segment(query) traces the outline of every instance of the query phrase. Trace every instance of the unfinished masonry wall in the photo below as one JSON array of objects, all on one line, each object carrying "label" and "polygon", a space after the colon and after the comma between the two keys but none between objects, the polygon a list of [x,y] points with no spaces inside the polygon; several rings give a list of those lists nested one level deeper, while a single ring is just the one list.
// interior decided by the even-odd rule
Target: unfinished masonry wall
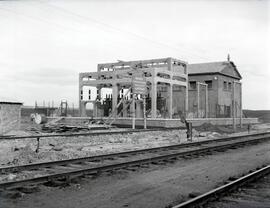
[{"label": "unfinished masonry wall", "polygon": [[4,103],[0,104],[0,135],[8,132],[12,130],[17,130],[20,128],[21,118],[21,104],[15,104],[9,103],[11,104]]}]

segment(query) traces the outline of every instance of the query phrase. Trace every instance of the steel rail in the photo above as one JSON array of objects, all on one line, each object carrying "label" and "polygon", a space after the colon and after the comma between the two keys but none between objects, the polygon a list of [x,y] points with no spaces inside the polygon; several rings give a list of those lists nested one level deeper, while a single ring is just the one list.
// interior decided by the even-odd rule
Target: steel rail
[{"label": "steel rail", "polygon": [[270,132],[267,133],[263,132],[265,133],[260,133],[245,135],[237,136],[225,137],[211,140],[207,140],[189,143],[178,144],[151,148],[134,150],[114,153],[85,157],[83,157],[72,159],[63,160],[46,162],[29,164],[16,166],[8,166],[0,168],[0,173],[15,172],[21,171],[24,170],[28,170],[52,166],[59,165],[73,164],[80,163],[88,161],[88,162],[96,160],[102,160],[108,158],[116,157],[126,155],[133,155],[138,154],[149,153],[159,151],[171,150],[184,148],[202,145],[205,144],[213,143],[218,142],[218,143],[223,142],[230,141],[243,138],[258,136],[270,136]]},{"label": "steel rail", "polygon": [[158,131],[162,131],[177,130],[182,128],[177,127],[175,128],[165,128],[147,129],[133,129],[122,131],[124,130],[118,131],[113,131],[95,132],[82,133],[64,134],[54,134],[38,135],[20,136],[4,136],[0,137],[0,140],[10,140],[23,139],[36,138],[40,138],[59,137],[69,137],[88,136],[92,136],[112,134],[127,134],[132,133],[147,132]]},{"label": "steel rail", "polygon": [[261,177],[270,173],[270,165],[267,166],[262,168],[258,170],[244,176],[227,184],[224,185],[212,190],[192,199],[178,205],[172,207],[175,208],[185,208],[196,207],[200,207],[213,199],[214,199],[226,193],[242,186],[245,184],[255,180],[260,177]]},{"label": "steel rail", "polygon": [[[88,136],[106,135],[117,134],[125,134],[134,133],[147,132],[162,131],[179,130],[183,128],[179,127],[173,127],[167,128],[163,127],[165,128],[146,129],[131,129],[123,131],[124,130],[118,131],[112,131],[96,132],[82,133],[64,134],[54,134],[38,135],[20,136],[4,136],[0,137],[0,141],[3,140],[13,140],[22,139],[37,138],[41,138],[60,137],[69,137]],[[261,132],[250,134],[243,135],[243,136],[260,134],[265,133],[270,133],[270,132],[264,131],[262,132]]]},{"label": "steel rail", "polygon": [[132,166],[139,166],[145,164],[162,161],[175,160],[179,157],[186,156],[196,155],[213,151],[218,150],[227,149],[236,146],[247,144],[257,143],[269,139],[269,135],[268,137],[257,138],[244,141],[240,141],[222,145],[217,145],[203,148],[199,149],[186,151],[182,152],[174,153],[152,157],[136,160],[125,162],[94,167],[83,168],[74,170],[68,170],[64,172],[60,173],[47,174],[47,175],[32,178],[14,181],[4,182],[0,183],[0,189],[13,188],[20,187],[32,184],[38,184],[42,183],[61,179],[65,179],[69,180],[69,178],[74,177],[82,176],[88,174],[96,174],[107,171],[111,171],[119,169],[126,168]]}]

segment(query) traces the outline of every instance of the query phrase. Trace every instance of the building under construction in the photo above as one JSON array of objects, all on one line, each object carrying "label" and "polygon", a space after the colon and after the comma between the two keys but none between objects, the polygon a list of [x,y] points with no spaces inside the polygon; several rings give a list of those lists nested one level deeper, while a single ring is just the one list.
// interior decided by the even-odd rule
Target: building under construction
[{"label": "building under construction", "polygon": [[[235,118],[231,123],[237,120],[242,123],[242,97],[241,76],[233,62],[229,60],[222,62],[217,62],[187,65],[187,62],[173,58],[158,59],[134,61],[98,64],[97,72],[85,72],[79,74],[79,105],[81,117],[87,117],[85,109],[89,108],[93,110],[93,117],[97,118],[104,117],[112,118],[118,120],[122,119],[122,123],[128,122],[134,114],[138,118],[147,117],[151,122],[166,120],[165,121],[178,119],[181,115],[185,115],[189,119],[206,119],[210,121],[220,117],[225,119],[217,121],[228,125],[228,120],[224,118]],[[135,94],[133,83],[134,77],[139,77],[144,78],[146,85],[145,93],[141,94]],[[145,116],[143,111],[145,105]]]},{"label": "building under construction", "polygon": [[[115,117],[131,117],[133,113],[131,109],[131,104],[133,99],[132,86],[132,78],[138,74],[146,79],[146,90],[145,94],[146,98],[146,116],[150,118],[171,118],[178,117],[180,113],[185,113],[188,109],[188,84],[187,63],[183,61],[172,58],[166,58],[162,59],[158,59],[138,61],[123,62],[121,61],[114,63],[98,64],[98,68],[97,72],[92,72],[80,73],[79,82],[79,90],[80,96],[79,100],[80,106],[80,116],[86,116],[86,105],[90,104],[95,117],[108,117],[112,112]],[[143,117],[143,96],[139,95],[134,99],[135,105],[136,117],[140,118]],[[121,101],[121,106],[117,104]]]}]

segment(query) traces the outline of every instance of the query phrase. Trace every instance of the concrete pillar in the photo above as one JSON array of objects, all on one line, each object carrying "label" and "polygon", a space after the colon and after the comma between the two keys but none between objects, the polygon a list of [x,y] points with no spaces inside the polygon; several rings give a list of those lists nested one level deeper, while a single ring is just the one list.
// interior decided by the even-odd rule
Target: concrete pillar
[{"label": "concrete pillar", "polygon": [[82,79],[80,75],[79,76],[79,90],[78,88],[79,92],[78,94],[79,96],[79,100],[78,104],[79,108],[79,116],[82,116],[81,107],[82,93],[82,88],[81,83]]},{"label": "concrete pillar", "polygon": [[135,129],[136,116],[135,107],[135,94],[132,93],[132,104],[131,108],[132,120],[132,129]]},{"label": "concrete pillar", "polygon": [[198,82],[196,82],[197,90],[197,118],[199,118],[200,103],[200,86]]},{"label": "concrete pillar", "polygon": [[171,71],[172,71],[172,58],[168,58],[167,62],[168,66],[168,70]]},{"label": "concrete pillar", "polygon": [[136,118],[143,118],[143,105],[142,100],[135,100],[136,106],[135,113],[136,111]]},{"label": "concrete pillar", "polygon": [[[18,129],[22,128],[21,127],[21,111],[22,105],[21,105],[17,108],[19,108],[18,117]],[[2,117],[1,115],[0,117]],[[1,123],[2,123],[2,122],[1,121]]]},{"label": "concrete pillar", "polygon": [[101,87],[100,86],[96,86],[97,90],[97,99],[100,100],[101,100]]},{"label": "concrete pillar", "polygon": [[119,94],[118,90],[118,86],[115,82],[112,87],[112,113],[113,111],[115,112],[113,116],[116,117],[117,115],[117,111],[115,111],[115,109],[117,105],[118,97],[118,92]]},{"label": "concrete pillar", "polygon": [[168,102],[168,110],[169,118],[172,118],[173,110],[173,84],[169,84],[171,85],[168,85],[168,98],[167,96]]},{"label": "concrete pillar", "polygon": [[87,117],[86,110],[86,102],[81,101],[81,117]]},{"label": "concrete pillar", "polygon": [[205,101],[205,117],[208,118],[209,116],[208,110],[209,112],[208,103],[208,85],[205,85],[206,90],[205,88],[206,92]]},{"label": "concrete pillar", "polygon": [[156,116],[157,110],[157,84],[155,80],[153,82],[152,80],[151,87],[151,116],[152,118],[156,118],[157,114]]},{"label": "concrete pillar", "polygon": [[235,111],[235,82],[233,82],[232,87],[233,85],[232,94],[232,111],[233,125],[233,129],[236,130],[235,114],[236,109]]},{"label": "concrete pillar", "polygon": [[96,100],[93,104],[93,108],[94,116],[97,117],[101,117],[104,115],[100,115],[100,111],[101,112],[99,108],[100,104],[99,106],[97,102],[100,102],[101,100],[101,88],[98,86],[96,86],[97,90],[97,95]]},{"label": "concrete pillar", "polygon": [[93,102],[93,115],[94,117],[98,117],[98,113],[97,104],[96,102]]},{"label": "concrete pillar", "polygon": [[124,100],[123,105],[123,117],[127,117],[128,116],[127,113],[127,104],[126,100]]},{"label": "concrete pillar", "polygon": [[240,84],[240,128],[242,128],[242,122],[243,124],[242,119],[242,83],[238,83]]},{"label": "concrete pillar", "polygon": [[185,96],[185,115],[187,118],[188,112],[188,107],[189,109],[188,104],[189,106],[188,99],[188,83],[187,86],[185,88],[185,93],[186,91]]}]

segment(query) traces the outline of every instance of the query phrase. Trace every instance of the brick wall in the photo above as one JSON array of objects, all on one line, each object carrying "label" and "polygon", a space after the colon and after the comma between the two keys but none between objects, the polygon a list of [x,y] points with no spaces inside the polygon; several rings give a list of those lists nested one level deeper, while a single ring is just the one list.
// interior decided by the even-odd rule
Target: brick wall
[{"label": "brick wall", "polygon": [[[208,80],[212,80],[212,89],[208,89],[208,108],[209,112],[208,115],[210,118],[221,117],[226,117],[224,107],[229,108],[230,112],[228,117],[231,117],[232,107],[232,99],[233,83],[236,79],[221,75],[195,75],[189,76],[189,81],[198,81],[203,83]],[[197,90],[189,88],[189,118],[198,118],[197,111]],[[236,117],[240,117],[240,104],[241,100],[240,91],[240,85],[235,83],[235,90],[236,112]],[[204,97],[205,95],[204,93],[200,93],[200,111],[205,111]],[[227,85],[228,88],[224,89],[224,81]],[[230,87],[229,89],[228,83],[230,83]],[[216,108],[220,106],[220,109]],[[198,117],[203,117],[202,115]]]},{"label": "brick wall", "polygon": [[17,104],[0,104],[0,135],[8,132],[12,130],[16,130],[20,128],[21,118],[21,105]]},{"label": "brick wall", "polygon": [[[228,77],[220,75],[218,77],[219,88],[218,86],[219,93],[218,91],[218,104],[221,105],[230,106],[231,110],[232,108],[232,104],[233,86],[233,81],[235,81],[235,79]],[[240,115],[240,105],[241,99],[240,92],[240,88],[239,84],[235,84],[235,93],[234,98],[236,102],[236,107],[235,105],[236,111],[236,117],[239,117]],[[227,89],[224,89],[224,82],[226,82],[227,84]],[[231,84],[231,88],[229,90],[228,83],[232,83]],[[232,114],[232,111],[231,112]]]},{"label": "brick wall", "polygon": [[[208,81],[212,80],[212,88],[208,89],[208,117],[212,118],[216,117],[216,105],[218,102],[218,84],[217,75],[191,75],[193,76],[189,76],[189,81],[197,81],[203,83],[206,81]],[[193,90],[189,88],[189,116],[190,118],[194,118],[198,117],[197,112],[197,89]],[[205,95],[205,91],[200,91],[200,109],[201,111],[205,111],[205,104],[203,103]],[[202,87],[201,87],[201,89],[206,89]]]}]

